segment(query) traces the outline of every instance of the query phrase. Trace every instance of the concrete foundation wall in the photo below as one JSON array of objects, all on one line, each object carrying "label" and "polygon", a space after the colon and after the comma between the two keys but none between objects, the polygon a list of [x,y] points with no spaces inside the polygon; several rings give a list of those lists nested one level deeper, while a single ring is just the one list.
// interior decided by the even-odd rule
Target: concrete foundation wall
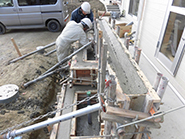
[{"label": "concrete foundation wall", "polygon": [[121,45],[116,36],[112,31],[108,24],[105,20],[103,20],[100,22],[100,27],[103,32],[103,36],[105,40],[105,41],[108,45],[108,49],[110,56],[108,59],[109,63],[114,71],[115,71],[121,87],[124,93],[129,94],[144,94],[148,91],[143,82],[139,76],[137,72],[138,72],[131,62],[128,55],[126,54],[124,49]]}]

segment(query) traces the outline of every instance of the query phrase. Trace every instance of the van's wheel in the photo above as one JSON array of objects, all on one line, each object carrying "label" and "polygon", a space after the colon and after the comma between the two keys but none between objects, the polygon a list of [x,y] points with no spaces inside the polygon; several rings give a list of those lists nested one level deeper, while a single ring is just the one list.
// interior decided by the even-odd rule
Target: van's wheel
[{"label": "van's wheel", "polygon": [[6,31],[6,29],[4,25],[0,23],[0,34],[4,34]]},{"label": "van's wheel", "polygon": [[47,25],[48,30],[52,32],[56,32],[60,30],[61,28],[60,24],[55,20],[50,20]]}]

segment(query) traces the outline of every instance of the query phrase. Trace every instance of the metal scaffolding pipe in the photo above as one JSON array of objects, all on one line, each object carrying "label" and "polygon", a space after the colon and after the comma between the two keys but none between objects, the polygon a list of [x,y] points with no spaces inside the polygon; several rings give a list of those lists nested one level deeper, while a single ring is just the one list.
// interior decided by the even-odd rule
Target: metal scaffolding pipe
[{"label": "metal scaffolding pipe", "polygon": [[35,79],[28,82],[22,85],[24,86],[21,87],[25,88],[29,86],[31,84],[41,80],[54,74],[56,74],[56,73],[69,67],[69,65],[67,65],[63,67],[56,70],[50,72],[46,74],[42,75]]},{"label": "metal scaffolding pipe", "polygon": [[162,73],[157,73],[157,76],[154,82],[153,88],[156,92],[159,85],[161,78],[163,75]]},{"label": "metal scaffolding pipe", "polygon": [[45,54],[45,56],[47,56],[57,51],[56,49],[53,50]]},{"label": "metal scaffolding pipe", "polygon": [[[163,76],[161,79],[160,83],[159,84],[159,88],[158,86],[157,93],[158,95],[161,99],[162,100],[164,94],[169,81],[169,79],[167,79],[167,78]],[[157,108],[155,109],[159,109],[160,105],[160,103],[154,103],[154,106]]]},{"label": "metal scaffolding pipe", "polygon": [[161,99],[162,99],[165,91],[168,83],[169,81],[169,79],[165,77],[162,77],[161,81],[160,82],[159,86],[157,90],[157,93]]},{"label": "metal scaffolding pipe", "polygon": [[2,135],[3,137],[3,139],[8,139],[12,137],[16,137],[16,136],[24,134],[28,132],[34,131],[48,126],[51,125],[55,124],[56,123],[62,122],[73,118],[79,117],[85,115],[89,114],[87,113],[92,113],[101,109],[101,106],[99,102],[98,104],[92,105],[85,108],[80,109],[76,111],[63,115],[62,115],[59,117],[58,117],[48,120],[32,125],[24,128],[12,131],[4,135]]},{"label": "metal scaffolding pipe", "polygon": [[112,28],[115,29],[115,25],[116,21],[117,20],[113,19],[112,24]]},{"label": "metal scaffolding pipe", "polygon": [[135,56],[135,60],[138,65],[139,63],[141,51],[141,48],[137,48],[136,55]]},{"label": "metal scaffolding pipe", "polygon": [[84,45],[80,48],[68,56],[66,57],[58,63],[56,64],[44,73],[43,75],[53,70],[57,67],[70,59],[75,55],[85,48],[91,44],[92,44],[93,41],[92,41],[88,42],[88,43]]},{"label": "metal scaffolding pipe", "polygon": [[152,119],[163,116],[164,115],[175,111],[179,110],[183,108],[185,108],[185,105],[183,105],[169,110],[167,111],[158,112],[153,115],[143,119],[134,121],[135,122],[131,122],[118,127],[116,130],[117,131],[122,128],[128,126],[136,124],[142,122]]},{"label": "metal scaffolding pipe", "polygon": [[38,50],[36,50],[25,55],[19,57],[10,61],[9,60],[9,64],[13,63],[19,60],[29,56],[33,54],[43,50],[56,44],[55,43],[54,41],[53,43],[51,43]]}]

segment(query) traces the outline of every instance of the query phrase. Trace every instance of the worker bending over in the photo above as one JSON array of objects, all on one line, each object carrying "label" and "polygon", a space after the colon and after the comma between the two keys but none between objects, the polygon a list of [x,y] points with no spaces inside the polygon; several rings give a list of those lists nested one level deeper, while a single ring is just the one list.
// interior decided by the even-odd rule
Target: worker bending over
[{"label": "worker bending over", "polygon": [[92,26],[92,24],[90,20],[91,19],[85,18],[83,19],[82,19],[80,23],[76,23],[75,21],[69,21],[65,27],[62,32],[58,37],[56,40],[57,57],[59,62],[69,55],[70,54],[71,44],[75,42],[75,41],[79,41],[80,44],[83,45],[87,44],[89,41],[87,37],[85,32],[86,30],[91,28]]},{"label": "worker bending over", "polygon": [[90,22],[93,22],[93,12],[92,12],[90,4],[87,2],[83,2],[80,7],[76,8],[72,13],[71,16],[71,20],[73,20],[78,23],[84,18],[88,18],[92,21]]}]

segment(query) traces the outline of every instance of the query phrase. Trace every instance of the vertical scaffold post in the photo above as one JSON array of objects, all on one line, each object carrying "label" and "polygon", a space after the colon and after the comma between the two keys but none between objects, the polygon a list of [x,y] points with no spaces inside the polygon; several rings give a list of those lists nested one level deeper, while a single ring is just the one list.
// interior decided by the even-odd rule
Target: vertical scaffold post
[{"label": "vertical scaffold post", "polygon": [[98,43],[98,80],[97,91],[99,96],[98,99],[99,97],[99,102],[101,105],[102,107],[103,105],[103,104],[100,97],[101,97],[100,94],[101,92],[102,94],[102,88],[101,90],[102,84],[102,73],[103,75],[101,67],[103,63],[101,62],[103,62],[102,59],[102,54],[103,40],[103,31],[99,30]]},{"label": "vertical scaffold post", "polygon": [[130,37],[125,36],[125,40],[124,43],[127,49],[129,49],[129,47]]},{"label": "vertical scaffold post", "polygon": [[111,24],[111,16],[109,16],[109,24]]},{"label": "vertical scaffold post", "polygon": [[116,28],[116,32],[118,35],[119,37],[120,35],[120,26],[117,26]]},{"label": "vertical scaffold post", "polygon": [[117,20],[113,19],[112,28],[115,29],[115,23],[116,21]]},{"label": "vertical scaffold post", "polygon": [[[108,106],[113,106],[114,104],[114,103],[116,96],[116,88],[117,84],[115,80],[115,77],[112,75],[110,75],[109,78],[110,79],[109,88],[106,95]],[[106,121],[105,120],[104,134],[106,135],[110,135],[111,133],[112,122]],[[111,137],[105,137],[105,139],[111,139]]]},{"label": "vertical scaffold post", "polygon": [[104,43],[101,48],[101,66],[100,73],[101,71],[100,82],[100,93],[103,93],[104,92],[105,82],[106,71],[107,57],[107,45],[108,44]]},{"label": "vertical scaffold post", "polygon": [[157,73],[156,79],[155,79],[153,87],[153,88],[156,92],[159,85],[161,78],[163,75],[162,73]]},{"label": "vertical scaffold post", "polygon": [[[169,79],[167,79],[167,78],[163,76],[161,79],[160,83],[159,84],[159,88],[158,86],[157,93],[158,95],[161,99],[162,100],[164,94],[169,81]],[[155,103],[154,105],[158,111],[159,107],[160,109],[160,103]]]},{"label": "vertical scaffold post", "polygon": [[137,48],[135,59],[136,63],[139,64],[140,56],[141,52],[141,48]]},{"label": "vertical scaffold post", "polygon": [[102,62],[101,59],[102,61],[101,56],[102,52],[103,40],[103,33],[100,29],[99,31],[98,44],[98,59],[99,57],[98,62],[98,88],[97,89],[99,94],[101,90],[100,91],[101,84],[100,86],[101,82],[101,78],[102,74],[101,67]]}]

